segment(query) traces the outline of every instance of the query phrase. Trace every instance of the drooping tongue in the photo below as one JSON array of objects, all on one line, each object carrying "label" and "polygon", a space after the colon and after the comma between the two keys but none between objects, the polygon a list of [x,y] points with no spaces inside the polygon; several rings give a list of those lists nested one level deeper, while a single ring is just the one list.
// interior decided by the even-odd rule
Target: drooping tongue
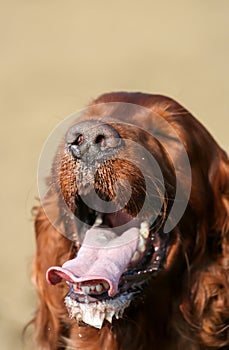
[{"label": "drooping tongue", "polygon": [[99,227],[93,227],[87,231],[85,238],[79,251],[75,258],[64,263],[62,267],[53,266],[48,269],[46,276],[48,282],[54,285],[58,283],[63,279],[73,284],[82,283],[85,285],[95,283],[96,280],[105,281],[109,284],[108,296],[113,296],[117,293],[119,281],[122,274],[126,269],[129,264],[134,253],[137,247],[139,234],[139,228],[133,227],[122,233],[121,235],[117,235],[112,229],[98,226]]}]

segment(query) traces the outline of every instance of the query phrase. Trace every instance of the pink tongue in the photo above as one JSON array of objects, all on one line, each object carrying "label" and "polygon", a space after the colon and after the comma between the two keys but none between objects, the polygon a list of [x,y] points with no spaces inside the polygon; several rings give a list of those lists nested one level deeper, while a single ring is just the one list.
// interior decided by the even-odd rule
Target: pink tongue
[{"label": "pink tongue", "polygon": [[62,267],[50,267],[47,272],[46,277],[48,282],[55,285],[63,279],[64,279],[71,283],[89,282],[87,283],[90,284],[96,280],[102,280],[108,282],[110,287],[108,294],[109,296],[113,296],[117,293],[118,289],[119,280],[122,274],[126,269],[137,247],[139,234],[138,228],[134,227],[126,231],[119,236],[109,228],[99,227],[94,227],[87,231],[87,232],[81,248],[75,258],[64,263]]}]

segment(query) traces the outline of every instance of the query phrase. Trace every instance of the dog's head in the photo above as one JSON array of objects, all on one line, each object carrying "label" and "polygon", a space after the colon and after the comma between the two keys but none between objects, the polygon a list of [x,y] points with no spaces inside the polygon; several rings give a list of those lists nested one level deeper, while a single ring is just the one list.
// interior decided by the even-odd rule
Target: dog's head
[{"label": "dog's head", "polygon": [[[104,320],[111,322],[113,317],[119,318],[134,299],[144,299],[150,288],[162,279],[172,279],[182,275],[190,269],[195,270],[195,262],[200,261],[204,255],[206,260],[216,259],[222,252],[223,231],[227,231],[226,219],[228,214],[222,200],[227,197],[228,183],[226,177],[227,157],[202,125],[182,107],[171,99],[160,96],[118,93],[105,95],[93,102],[67,131],[53,164],[50,183],[54,184],[52,191],[58,194],[58,204],[60,208],[55,224],[61,223],[65,235],[72,240],[77,248],[76,254],[59,266],[50,266],[46,274],[48,282],[54,285],[65,279],[69,288],[69,292],[65,300],[70,316],[98,328],[102,327]],[[217,214],[220,206],[221,213]]]}]

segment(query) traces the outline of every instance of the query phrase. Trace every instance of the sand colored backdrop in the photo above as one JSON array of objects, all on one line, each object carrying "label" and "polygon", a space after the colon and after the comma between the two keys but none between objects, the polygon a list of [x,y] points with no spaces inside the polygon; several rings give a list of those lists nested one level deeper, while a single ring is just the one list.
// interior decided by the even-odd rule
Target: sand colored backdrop
[{"label": "sand colored backdrop", "polygon": [[84,106],[89,100],[106,91],[123,90],[162,93],[173,97],[179,101],[204,123],[223,147],[229,149],[228,131],[229,99],[229,1],[223,0],[123,1],[33,0],[11,0],[1,1],[0,22],[0,43],[1,47],[0,62],[1,174],[1,210],[0,259],[1,278],[0,301],[0,348],[4,350],[21,349],[20,334],[23,325],[31,318],[36,302],[30,279],[30,269],[33,253],[35,248],[31,207],[37,203],[36,170],[40,152],[43,144],[53,127],[64,118]]}]

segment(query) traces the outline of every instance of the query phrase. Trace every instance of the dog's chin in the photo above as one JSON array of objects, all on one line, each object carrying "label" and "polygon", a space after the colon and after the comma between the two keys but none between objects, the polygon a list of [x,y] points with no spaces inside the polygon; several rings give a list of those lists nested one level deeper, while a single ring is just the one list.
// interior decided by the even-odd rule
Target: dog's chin
[{"label": "dog's chin", "polygon": [[68,261],[61,267],[53,266],[47,272],[47,279],[51,284],[55,284],[64,279],[67,283],[69,287],[69,292],[65,299],[65,303],[70,317],[75,319],[80,324],[87,324],[100,329],[106,320],[111,323],[114,317],[117,319],[121,317],[126,309],[130,306],[132,300],[142,296],[151,279],[156,277],[164,265],[169,249],[169,237],[162,232],[162,224],[159,225],[151,222],[151,218],[142,221],[132,217],[124,211],[120,211],[112,214],[90,213],[94,221],[92,228],[87,231],[81,246],[75,258]]},{"label": "dog's chin", "polygon": [[79,325],[89,325],[100,329],[103,325],[105,320],[111,323],[114,316],[117,319],[123,316],[124,310],[130,305],[131,301],[134,297],[137,292],[124,292],[119,294],[112,298],[103,299],[99,300],[86,295],[79,297],[75,301],[69,294],[65,299],[65,304],[68,310],[70,318],[74,318]]}]

